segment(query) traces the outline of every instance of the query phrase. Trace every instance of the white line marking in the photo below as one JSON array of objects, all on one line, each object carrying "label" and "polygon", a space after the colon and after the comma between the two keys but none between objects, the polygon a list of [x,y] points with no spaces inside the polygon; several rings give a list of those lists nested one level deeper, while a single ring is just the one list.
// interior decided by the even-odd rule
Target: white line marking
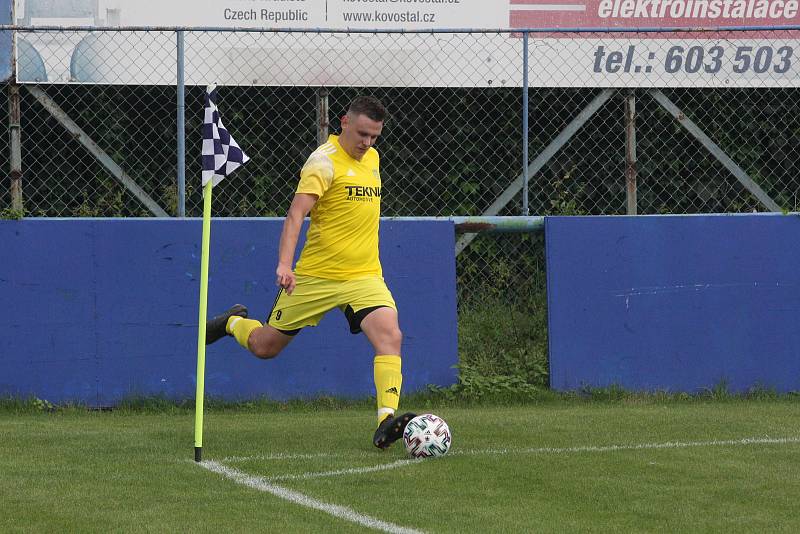
[{"label": "white line marking", "polygon": [[[276,453],[264,455],[246,456],[233,456],[225,457],[219,461],[222,463],[228,463],[243,462],[257,460],[285,460],[308,459],[322,458],[343,457],[346,455],[339,453],[327,453],[322,452],[318,453]],[[362,454],[361,456],[367,456]]]},{"label": "white line marking", "polygon": [[323,502],[287,488],[273,484],[263,477],[252,476],[214,461],[203,461],[198,464],[208,470],[221,475],[239,484],[264,492],[268,493],[296,504],[321,511],[342,519],[381,531],[395,534],[421,534],[421,531],[401,526],[365,515],[343,506]]},{"label": "white line marking", "polygon": [[701,447],[743,445],[764,444],[795,444],[800,443],[800,437],[780,438],[744,438],[732,440],[720,440],[685,442],[673,442],[599,446],[579,446],[558,448],[542,447],[544,448],[460,450],[450,453],[456,455],[494,455],[517,454],[555,454],[607,452],[637,450],[674,449]]},{"label": "white line marking", "polygon": [[[403,534],[421,534],[421,531],[383,521],[357,512],[347,507],[323,502],[293,490],[271,483],[280,480],[296,480],[370,473],[389,470],[411,465],[425,461],[416,459],[405,459],[375,466],[298,474],[280,475],[268,478],[250,475],[214,461],[203,461],[199,465],[210,471],[217,473],[237,483],[278,497],[300,505],[321,511],[342,519],[384,532]],[[548,447],[514,449],[469,449],[452,451],[449,455],[475,456],[480,455],[541,454],[597,453],[638,450],[657,450],[723,446],[740,446],[764,444],[800,444],[800,437],[790,437],[778,438],[762,437],[725,440],[631,444],[596,446]],[[276,460],[345,457],[375,457],[375,455],[366,453],[348,455],[332,453],[278,454],[245,457],[228,457],[225,461]]]},{"label": "white line marking", "polygon": [[351,468],[320,472],[311,472],[300,474],[296,474],[280,475],[268,477],[268,480],[274,481],[311,479],[354,474],[362,474],[389,470],[394,469],[423,461],[422,459],[405,459],[386,464],[381,464],[369,467]]},{"label": "white line marking", "polygon": [[[800,438],[744,438],[737,440],[715,440],[704,442],[674,442],[624,445],[594,446],[582,446],[558,448],[501,449],[466,450],[457,450],[447,455],[496,455],[519,454],[556,454],[608,452],[632,450],[651,450],[674,449],[709,446],[721,446],[763,444],[789,444],[800,443]],[[321,472],[311,472],[300,474],[277,475],[269,478],[269,480],[301,480],[346,475],[355,475],[390,470],[408,466],[425,460],[423,459],[407,459],[370,467],[342,469],[338,470]]]},{"label": "white line marking", "polygon": [[[471,455],[540,454],[559,454],[593,452],[609,452],[631,450],[666,449],[678,449],[683,448],[740,445],[775,444],[795,444],[800,443],[800,437],[771,438],[767,437],[755,437],[726,440],[632,444],[615,444],[603,446],[598,446],[548,447],[516,449],[512,448],[498,449],[468,449],[451,451],[447,455]],[[362,452],[349,454],[319,452],[321,453],[291,454],[276,453],[267,455],[239,456],[226,457],[222,461],[228,463],[253,461],[325,458],[376,458],[375,453]]]}]

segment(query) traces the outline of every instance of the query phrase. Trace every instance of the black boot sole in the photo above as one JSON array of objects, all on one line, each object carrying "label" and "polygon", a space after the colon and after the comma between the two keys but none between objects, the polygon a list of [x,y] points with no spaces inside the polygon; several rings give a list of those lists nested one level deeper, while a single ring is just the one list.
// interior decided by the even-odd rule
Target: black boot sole
[{"label": "black boot sole", "polygon": [[396,417],[390,417],[382,423],[376,431],[373,440],[373,444],[380,449],[386,449],[393,443],[402,437],[406,426],[417,415],[409,412]]},{"label": "black boot sole", "polygon": [[227,321],[232,316],[238,316],[243,318],[247,318],[248,311],[244,305],[236,304],[224,313],[217,316],[207,321],[206,326],[206,337],[205,344],[209,345],[226,336],[229,335],[226,330]]}]

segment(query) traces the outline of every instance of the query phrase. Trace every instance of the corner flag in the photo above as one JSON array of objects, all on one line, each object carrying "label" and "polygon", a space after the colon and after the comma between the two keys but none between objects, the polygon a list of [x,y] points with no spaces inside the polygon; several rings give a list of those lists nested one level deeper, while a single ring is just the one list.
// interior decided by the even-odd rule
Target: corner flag
[{"label": "corner flag", "polygon": [[207,296],[212,188],[221,182],[224,178],[249,160],[223,125],[216,103],[217,90],[215,85],[209,85],[206,90],[202,148],[202,182],[204,198],[199,312],[198,335],[198,349],[196,389],[195,446],[195,462],[202,461],[202,441],[203,419],[206,326],[207,316]]},{"label": "corner flag", "polygon": [[202,166],[202,184],[204,188],[209,181],[213,181],[213,186],[217,186],[224,178],[249,160],[239,146],[231,136],[223,124],[216,103],[217,91],[215,85],[208,85],[205,99],[205,111],[203,127]]}]

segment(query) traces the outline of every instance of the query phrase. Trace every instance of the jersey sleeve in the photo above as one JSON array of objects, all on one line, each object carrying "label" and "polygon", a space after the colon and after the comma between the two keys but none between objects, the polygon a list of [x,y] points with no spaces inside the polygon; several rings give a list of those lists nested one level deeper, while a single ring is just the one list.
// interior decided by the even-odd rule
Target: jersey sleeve
[{"label": "jersey sleeve", "polygon": [[332,182],[334,174],[334,168],[333,163],[329,156],[323,153],[318,152],[314,152],[309,157],[300,172],[300,180],[297,188],[296,193],[303,193],[312,194],[321,197],[330,186]]}]

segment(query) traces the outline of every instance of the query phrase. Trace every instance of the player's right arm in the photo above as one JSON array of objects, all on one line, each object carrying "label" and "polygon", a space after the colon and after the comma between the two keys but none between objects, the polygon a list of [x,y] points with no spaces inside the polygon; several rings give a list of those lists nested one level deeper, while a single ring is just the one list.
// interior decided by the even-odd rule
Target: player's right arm
[{"label": "player's right arm", "polygon": [[285,289],[287,294],[291,294],[294,289],[296,281],[292,266],[299,235],[304,219],[312,209],[318,198],[315,194],[296,193],[285,219],[280,239],[278,265],[276,269],[276,284]]},{"label": "player's right arm", "polygon": [[280,240],[278,265],[276,269],[277,285],[285,289],[287,294],[291,294],[294,289],[296,281],[292,266],[300,230],[304,219],[314,206],[317,201],[331,185],[334,173],[333,163],[329,155],[335,148],[327,142],[311,154],[301,170],[299,183],[295,195],[284,223]]}]

